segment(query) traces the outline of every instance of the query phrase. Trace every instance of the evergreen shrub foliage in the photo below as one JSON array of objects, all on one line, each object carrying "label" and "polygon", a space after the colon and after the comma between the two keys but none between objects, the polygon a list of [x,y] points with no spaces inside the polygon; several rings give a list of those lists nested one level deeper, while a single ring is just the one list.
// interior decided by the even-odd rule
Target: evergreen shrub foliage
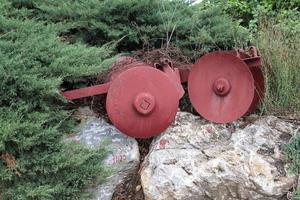
[{"label": "evergreen shrub foliage", "polygon": [[[247,44],[249,38],[247,30],[239,25],[237,22],[233,22],[229,15],[222,13],[222,6],[211,7],[204,4],[192,6],[183,0],[177,0],[173,1],[165,0],[131,0],[127,1],[121,0],[97,0],[81,1],[67,0],[63,1],[57,0],[14,0],[13,6],[24,11],[22,14],[37,20],[48,21],[56,23],[63,23],[68,29],[61,33],[68,35],[71,42],[80,41],[90,45],[100,46],[108,42],[115,41],[119,41],[117,48],[119,52],[126,52],[143,48],[158,48],[164,46],[173,45],[179,47],[189,56],[198,56],[204,52],[223,49],[231,49],[236,46],[240,47]],[[20,15],[19,10],[17,15]]]},{"label": "evergreen shrub foliage", "polygon": [[86,75],[94,74],[100,70],[104,59],[110,56],[111,49],[106,46],[100,47],[88,47],[83,44],[68,44],[60,41],[59,32],[64,28],[61,24],[57,24],[29,19],[23,16],[25,12],[10,7],[10,2],[0,0],[0,7],[0,113],[0,194],[2,199],[76,199],[85,187],[97,177],[105,177],[106,172],[101,163],[105,154],[103,150],[92,151],[81,146],[73,144],[62,143],[61,138],[66,133],[72,133],[74,122],[70,117],[70,112],[65,110],[66,101],[60,96],[59,87],[63,80]]}]

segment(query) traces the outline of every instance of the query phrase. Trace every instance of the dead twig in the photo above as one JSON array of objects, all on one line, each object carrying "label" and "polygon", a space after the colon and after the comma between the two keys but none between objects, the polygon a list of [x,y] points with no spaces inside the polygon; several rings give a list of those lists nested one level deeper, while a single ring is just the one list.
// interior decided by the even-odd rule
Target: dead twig
[{"label": "dead twig", "polygon": [[20,177],[21,177],[21,174],[17,169],[15,156],[11,154],[6,152],[4,153],[2,153],[0,158],[5,162],[7,167],[12,170],[15,171],[16,174]]}]

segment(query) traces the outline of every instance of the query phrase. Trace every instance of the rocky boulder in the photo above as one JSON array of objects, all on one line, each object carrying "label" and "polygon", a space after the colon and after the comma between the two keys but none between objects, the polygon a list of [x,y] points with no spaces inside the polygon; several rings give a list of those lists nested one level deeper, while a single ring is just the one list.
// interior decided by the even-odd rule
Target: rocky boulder
[{"label": "rocky boulder", "polygon": [[251,119],[251,123],[241,120],[231,124],[225,125],[215,124],[204,120],[189,113],[179,112],[173,125],[169,128],[152,142],[150,151],[143,164],[141,170],[141,181],[146,200],[199,200],[221,199],[228,200],[247,199],[264,200],[285,199],[287,193],[293,186],[297,180],[297,176],[288,173],[287,168],[282,151],[282,145],[288,142],[289,138],[295,133],[295,127],[291,124],[283,121],[273,116]]},{"label": "rocky boulder", "polygon": [[71,136],[66,140],[71,140],[85,145],[90,148],[97,148],[104,147],[108,151],[108,155],[104,161],[104,166],[111,171],[112,175],[105,180],[103,184],[95,185],[87,190],[93,195],[92,199],[97,200],[111,200],[114,192],[117,186],[128,178],[132,174],[137,173],[140,162],[140,157],[138,145],[136,140],[123,134],[113,126],[107,123],[104,119],[95,117],[95,114],[86,107],[84,108],[80,108],[76,114],[76,117],[82,121],[82,122],[78,128],[78,133]]}]

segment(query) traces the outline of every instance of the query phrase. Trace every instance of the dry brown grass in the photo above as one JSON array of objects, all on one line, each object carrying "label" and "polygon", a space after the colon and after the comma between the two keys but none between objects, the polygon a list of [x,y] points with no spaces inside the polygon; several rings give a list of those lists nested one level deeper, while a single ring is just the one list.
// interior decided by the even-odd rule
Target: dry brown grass
[{"label": "dry brown grass", "polygon": [[259,31],[256,37],[256,45],[260,50],[263,60],[263,64],[265,67],[265,74],[266,92],[263,107],[266,112],[286,113],[287,112],[300,114],[300,56],[299,52],[300,46],[300,41],[299,34],[292,32],[288,27],[284,27],[283,23],[278,23],[268,20],[263,20],[259,26]]}]

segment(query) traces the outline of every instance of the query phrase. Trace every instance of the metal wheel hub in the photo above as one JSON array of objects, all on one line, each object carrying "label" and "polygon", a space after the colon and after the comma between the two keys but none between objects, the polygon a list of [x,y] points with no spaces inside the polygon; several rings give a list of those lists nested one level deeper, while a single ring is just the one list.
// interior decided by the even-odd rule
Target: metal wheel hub
[{"label": "metal wheel hub", "polygon": [[136,97],[134,102],[134,106],[137,112],[144,115],[148,115],[149,114],[154,110],[155,106],[155,100],[154,96],[149,93],[139,93]]},{"label": "metal wheel hub", "polygon": [[231,87],[230,83],[227,79],[223,78],[218,78],[220,79],[215,80],[213,85],[213,89],[216,95],[217,94],[219,96],[223,96],[227,95],[230,91]]}]

